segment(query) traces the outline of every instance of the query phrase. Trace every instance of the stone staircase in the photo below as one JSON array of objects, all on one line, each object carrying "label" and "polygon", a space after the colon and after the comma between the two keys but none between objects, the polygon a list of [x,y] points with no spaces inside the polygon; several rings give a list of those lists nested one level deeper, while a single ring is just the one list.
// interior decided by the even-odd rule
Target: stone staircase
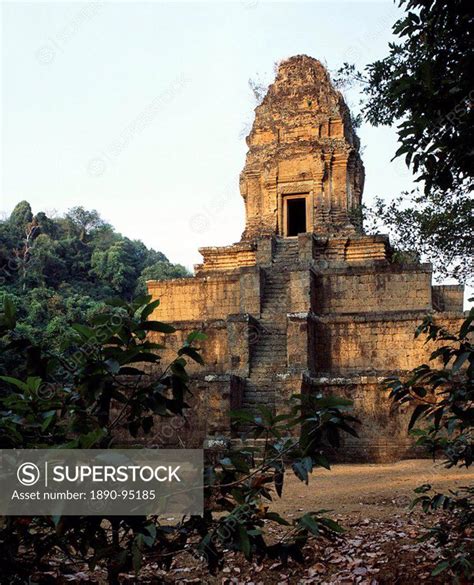
[{"label": "stone staircase", "polygon": [[287,266],[293,266],[295,262],[298,262],[298,242],[297,238],[291,239],[282,239],[278,238],[276,241],[276,245],[272,265],[275,269],[284,268]]},{"label": "stone staircase", "polygon": [[275,374],[285,372],[287,365],[287,300],[289,280],[289,273],[285,268],[298,262],[298,240],[277,240],[272,263],[269,267],[265,268],[265,283],[262,304],[261,316],[258,323],[259,331],[251,348],[250,357],[250,375],[246,382],[246,389],[244,394],[243,407],[252,412],[261,404],[273,410],[278,389],[278,381]]}]

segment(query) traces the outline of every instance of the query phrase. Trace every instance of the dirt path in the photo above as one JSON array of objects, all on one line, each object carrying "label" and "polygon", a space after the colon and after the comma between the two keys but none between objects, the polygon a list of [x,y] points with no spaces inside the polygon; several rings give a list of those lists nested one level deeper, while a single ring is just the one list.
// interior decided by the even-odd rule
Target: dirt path
[{"label": "dirt path", "polygon": [[[305,559],[303,566],[290,561],[286,566],[279,562],[267,561],[261,564],[246,562],[240,554],[228,552],[223,572],[212,578],[203,569],[176,567],[176,583],[202,583],[225,585],[331,585],[384,585],[447,584],[453,581],[447,574],[432,578],[431,572],[441,558],[440,551],[434,542],[420,542],[419,538],[437,518],[423,514],[419,509],[409,511],[409,504],[415,496],[413,489],[424,483],[430,483],[436,489],[445,492],[474,482],[474,471],[448,470],[429,460],[408,460],[397,463],[383,465],[355,464],[336,464],[330,471],[318,469],[311,475],[308,487],[290,473],[286,476],[282,499],[276,498],[271,507],[290,521],[308,511],[323,509],[334,509],[332,515],[347,531],[333,542],[313,541],[304,548]],[[268,529],[269,537],[279,538],[279,529]]]},{"label": "dirt path", "polygon": [[272,509],[283,515],[293,514],[300,515],[301,509],[308,510],[324,508],[332,509],[338,514],[355,518],[389,519],[400,512],[400,507],[408,506],[414,496],[413,491],[416,487],[424,483],[431,484],[433,488],[444,492],[474,482],[474,471],[459,469],[448,470],[430,460],[407,460],[391,464],[344,464],[334,465],[331,471],[320,469],[314,471],[307,486],[299,481],[294,475],[287,474],[282,500],[276,499]]},{"label": "dirt path", "polygon": [[[332,508],[331,516],[345,528],[345,533],[334,540],[312,539],[304,548],[304,564],[298,564],[291,560],[286,564],[273,560],[247,562],[241,554],[226,550],[223,570],[214,576],[209,575],[207,566],[185,554],[176,556],[169,571],[162,570],[150,557],[140,577],[139,583],[152,585],[160,583],[226,585],[415,585],[422,584],[441,585],[453,582],[446,574],[433,578],[430,573],[442,557],[436,543],[419,541],[427,526],[434,524],[437,517],[424,515],[419,509],[410,511],[408,507],[414,496],[413,489],[424,483],[430,483],[435,489],[445,492],[474,482],[474,471],[448,470],[427,460],[408,460],[392,464],[382,465],[336,464],[331,471],[318,469],[312,475],[308,486],[296,479],[290,470],[286,476],[282,500],[276,497],[270,507],[290,521],[306,512]],[[92,575],[84,566],[84,583],[106,584],[105,572],[97,568]],[[268,541],[280,540],[283,529],[267,522],[264,527]],[[134,573],[122,575],[121,584],[137,584]],[[56,583],[65,583],[71,580],[67,579]],[[78,573],[72,580],[77,581]]]}]

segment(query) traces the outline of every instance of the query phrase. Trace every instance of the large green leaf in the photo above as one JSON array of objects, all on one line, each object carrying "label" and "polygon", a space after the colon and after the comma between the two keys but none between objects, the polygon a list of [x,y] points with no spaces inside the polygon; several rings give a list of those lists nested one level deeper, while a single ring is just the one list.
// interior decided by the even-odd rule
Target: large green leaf
[{"label": "large green leaf", "polygon": [[140,330],[156,332],[165,333],[173,333],[177,330],[173,326],[163,323],[156,321],[146,321],[148,322],[141,323],[139,327]]},{"label": "large green leaf", "polygon": [[204,365],[204,361],[202,357],[197,350],[191,347],[185,346],[178,351],[178,355],[186,355],[201,365]]},{"label": "large green leaf", "polygon": [[140,317],[141,321],[146,321],[148,318],[153,312],[160,304],[160,300],[158,299],[146,305],[141,312]]},{"label": "large green leaf", "polygon": [[7,376],[0,376],[0,379],[13,385],[23,391],[28,391],[28,384],[16,378],[11,377]]},{"label": "large green leaf", "polygon": [[197,341],[203,341],[207,339],[207,335],[199,331],[194,331],[189,334],[188,335],[186,339],[186,344],[190,345]]}]

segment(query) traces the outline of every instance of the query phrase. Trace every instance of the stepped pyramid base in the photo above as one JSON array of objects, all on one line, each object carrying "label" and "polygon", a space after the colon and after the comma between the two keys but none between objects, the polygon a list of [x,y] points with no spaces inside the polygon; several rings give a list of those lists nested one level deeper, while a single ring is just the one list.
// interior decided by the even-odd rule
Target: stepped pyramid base
[{"label": "stepped pyramid base", "polygon": [[[242,407],[254,413],[262,404],[277,413],[285,411],[293,393],[338,394],[354,401],[354,414],[364,422],[358,439],[347,437],[338,455],[351,460],[378,461],[415,455],[407,429],[411,413],[402,410],[395,416],[388,396],[380,390],[379,381],[387,374],[405,372],[426,361],[433,348],[412,336],[424,316],[433,310],[430,264],[394,264],[387,236],[359,234],[348,218],[361,206],[364,177],[359,141],[352,126],[350,113],[341,93],[334,88],[326,68],[317,60],[301,54],[280,63],[275,81],[255,111],[255,121],[246,142],[249,148],[239,184],[245,207],[246,220],[242,241],[231,246],[202,248],[203,263],[195,267],[195,278],[147,282],[150,295],[161,302],[151,317],[174,325],[177,332],[173,336],[150,335],[165,344],[163,363],[171,361],[191,330],[203,330],[208,338],[201,344],[205,366],[189,363],[194,396],[188,429],[181,429],[176,440],[188,445],[224,444],[232,438],[229,410]],[[462,320],[463,287],[435,287],[435,308],[443,308],[435,317],[445,328],[457,330]]]},{"label": "stepped pyramid base", "polygon": [[[173,324],[178,332],[162,339],[158,333],[154,337],[166,345],[163,363],[170,361],[189,333],[194,330],[203,330],[208,338],[202,345],[205,367],[189,363],[195,397],[188,430],[179,432],[196,446],[202,445],[205,438],[215,442],[245,435],[249,428],[231,426],[230,409],[243,408],[254,414],[261,404],[276,413],[286,412],[291,395],[302,392],[338,394],[353,399],[355,413],[365,424],[360,430],[361,439],[346,438],[338,459],[378,461],[417,455],[406,432],[410,412],[393,416],[390,401],[380,390],[379,381],[389,373],[406,371],[423,362],[431,350],[413,338],[413,332],[427,312],[433,310],[431,299],[431,266],[424,264],[401,265],[391,264],[389,243],[385,236],[334,236],[306,233],[295,238],[267,237],[231,247],[206,249],[205,260],[193,278],[148,283],[151,294],[162,301],[152,317]],[[462,287],[436,287],[436,306],[444,309],[435,316],[448,328],[458,328],[462,318]],[[234,269],[227,268],[231,257],[235,263]]]}]

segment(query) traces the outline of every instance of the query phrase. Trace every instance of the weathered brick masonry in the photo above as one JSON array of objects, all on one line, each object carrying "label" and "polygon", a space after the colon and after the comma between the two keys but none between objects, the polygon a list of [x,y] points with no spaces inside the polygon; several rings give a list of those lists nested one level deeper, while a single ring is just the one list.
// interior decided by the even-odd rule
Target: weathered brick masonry
[{"label": "weathered brick masonry", "polygon": [[378,382],[392,372],[403,373],[425,360],[432,348],[413,338],[415,329],[429,310],[448,328],[457,329],[462,318],[463,287],[431,285],[431,265],[392,263],[390,243],[385,235],[367,236],[350,221],[361,202],[364,178],[358,140],[352,128],[349,111],[340,93],[332,87],[327,71],[317,60],[301,55],[283,62],[262,103],[257,107],[255,121],[247,141],[249,149],[239,185],[246,209],[246,224],[241,242],[227,247],[201,249],[203,263],[197,266],[194,278],[147,282],[150,293],[162,302],[152,317],[174,324],[178,332],[166,338],[165,361],[170,358],[190,331],[200,329],[208,335],[202,346],[206,367],[190,364],[195,395],[192,425],[195,445],[213,437],[230,437],[229,411],[232,405],[254,409],[261,403],[278,411],[284,408],[290,395],[297,392],[334,393],[352,398],[356,414],[363,422],[359,440],[346,440],[341,456],[352,460],[381,461],[413,455],[413,448],[406,431],[409,412],[394,410]]}]

